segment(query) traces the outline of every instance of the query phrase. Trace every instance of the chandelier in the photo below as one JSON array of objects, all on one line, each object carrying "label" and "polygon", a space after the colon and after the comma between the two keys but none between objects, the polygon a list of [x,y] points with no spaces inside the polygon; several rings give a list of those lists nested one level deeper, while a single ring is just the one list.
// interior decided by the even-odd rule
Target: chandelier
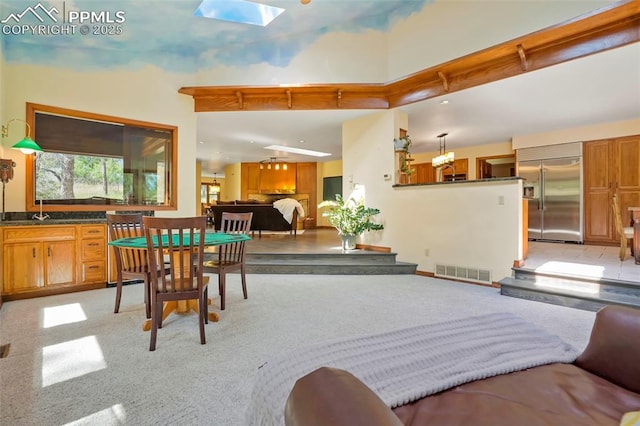
[{"label": "chandelier", "polygon": [[446,137],[449,133],[443,133],[438,135],[439,141],[439,155],[433,158],[432,159],[432,167],[440,167],[448,164],[452,164],[454,161],[454,152],[446,152]]},{"label": "chandelier", "polygon": [[270,157],[269,159],[260,161],[259,166],[261,170],[265,169],[270,170],[273,168],[275,170],[287,170],[288,167],[286,162],[279,162],[277,161],[277,157]]},{"label": "chandelier", "polygon": [[214,172],[214,180],[212,184],[211,185],[211,189],[214,194],[220,193],[221,189],[221,185],[217,182],[216,175],[218,174]]}]

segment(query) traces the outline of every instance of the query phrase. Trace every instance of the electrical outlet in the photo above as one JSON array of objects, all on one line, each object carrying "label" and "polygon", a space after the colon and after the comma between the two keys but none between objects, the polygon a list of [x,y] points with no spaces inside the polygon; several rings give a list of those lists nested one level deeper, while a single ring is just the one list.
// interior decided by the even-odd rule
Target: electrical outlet
[{"label": "electrical outlet", "polygon": [[424,255],[428,257],[430,254],[430,250],[427,248],[425,248],[424,251]]}]

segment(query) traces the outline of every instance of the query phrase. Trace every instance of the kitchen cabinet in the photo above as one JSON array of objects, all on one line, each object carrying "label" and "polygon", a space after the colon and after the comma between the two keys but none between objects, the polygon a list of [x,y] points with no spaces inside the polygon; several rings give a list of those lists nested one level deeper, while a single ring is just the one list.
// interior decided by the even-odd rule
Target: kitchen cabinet
[{"label": "kitchen cabinet", "polygon": [[0,234],[2,241],[2,254],[0,260],[2,275],[0,290],[5,300],[51,294],[77,289],[100,288],[106,284],[106,224],[92,224],[90,225],[46,225],[6,226],[0,227]]},{"label": "kitchen cabinet", "polygon": [[[432,162],[426,163],[419,163],[412,166],[414,172],[410,183],[433,183],[437,181],[437,170],[432,167]],[[456,159],[452,165],[454,167],[456,175],[465,174],[467,180],[469,179],[468,172],[468,161],[467,157],[462,159]],[[442,177],[444,182],[446,176],[453,175],[453,170],[449,167],[447,167],[442,170]]]},{"label": "kitchen cabinet", "polygon": [[304,229],[316,228],[317,198],[317,162],[297,162],[296,192],[301,196],[308,196],[307,207],[302,200],[301,203],[305,209]]},{"label": "kitchen cabinet", "polygon": [[106,252],[106,225],[84,225],[80,226],[80,239],[79,243],[80,251],[80,263],[79,280],[81,283],[106,282],[107,267],[106,266],[107,261]]},{"label": "kitchen cabinet", "polygon": [[3,292],[21,291],[53,285],[73,284],[75,280],[75,227],[33,227],[12,227],[3,229],[4,236],[3,241]]},{"label": "kitchen cabinet", "polygon": [[623,220],[627,220],[627,207],[640,205],[640,135],[627,137],[584,142],[583,147],[584,173],[584,193],[585,243],[609,243],[614,244],[619,242],[619,237],[616,232],[612,207],[612,194],[617,193]]}]

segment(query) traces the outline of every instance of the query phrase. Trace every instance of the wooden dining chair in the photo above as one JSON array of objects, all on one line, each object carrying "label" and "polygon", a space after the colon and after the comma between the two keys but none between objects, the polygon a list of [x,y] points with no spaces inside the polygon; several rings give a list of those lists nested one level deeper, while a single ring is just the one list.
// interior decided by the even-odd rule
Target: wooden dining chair
[{"label": "wooden dining chair", "polygon": [[620,250],[619,257],[621,261],[625,261],[628,241],[631,241],[631,255],[634,256],[633,243],[633,228],[629,226],[628,228],[623,226],[621,210],[620,210],[618,201],[617,194],[612,195],[612,206],[614,215],[614,219],[616,230],[620,237]]},{"label": "wooden dining chair", "polygon": [[[116,298],[114,312],[118,314],[119,310],[122,292],[123,280],[127,279],[142,280],[144,287],[146,315],[147,319],[151,317],[150,296],[150,281],[151,271],[155,271],[156,275],[162,273],[168,273],[168,268],[160,267],[153,269],[149,267],[146,250],[142,249],[133,249],[113,246],[114,251],[117,277],[116,288]],[[144,237],[144,228],[142,220],[142,214],[107,214],[107,222],[109,233],[109,237],[111,241],[122,238],[140,237]]]},{"label": "wooden dining chair", "polygon": [[[151,276],[151,328],[150,351],[154,351],[156,347],[157,330],[162,327],[164,302],[198,299],[198,313],[201,345],[206,343],[204,324],[208,322],[207,313],[208,297],[207,282],[203,277],[204,235],[206,231],[206,216],[182,218],[165,218],[147,217],[143,218],[150,268],[160,268],[167,262],[169,266],[169,274],[155,274]],[[194,238],[198,234],[202,236],[198,243],[194,243]]]},{"label": "wooden dining chair", "polygon": [[[245,250],[245,241],[241,241],[223,245],[218,247],[218,259],[204,262],[205,272],[218,274],[218,279],[221,310],[225,310],[226,286],[226,274],[231,271],[240,270],[244,299],[248,298],[246,283],[245,262],[246,253]],[[222,212],[221,219],[221,231],[227,233],[232,233],[236,234],[243,233],[248,233],[253,215],[253,212],[243,213],[238,213]]]}]

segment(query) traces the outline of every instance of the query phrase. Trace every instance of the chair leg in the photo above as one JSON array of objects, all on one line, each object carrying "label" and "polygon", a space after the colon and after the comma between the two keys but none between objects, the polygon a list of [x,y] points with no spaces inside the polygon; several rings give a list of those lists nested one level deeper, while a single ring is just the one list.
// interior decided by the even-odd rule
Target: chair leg
[{"label": "chair leg", "polygon": [[202,307],[199,311],[199,320],[200,340],[201,344],[206,344],[205,327],[205,321],[207,321],[206,299],[202,298],[202,295],[201,298],[200,303]]},{"label": "chair leg", "polygon": [[226,282],[226,274],[221,271],[220,270],[219,277],[219,290],[221,302],[221,310],[225,310],[225,304]]},{"label": "chair leg", "polygon": [[122,291],[122,275],[118,274],[116,286],[116,297],[115,304],[114,313],[118,313],[121,299]]},{"label": "chair leg", "polygon": [[162,313],[156,308],[156,304],[154,299],[154,304],[152,312],[151,323],[152,321],[150,340],[150,346],[149,351],[155,351],[156,347],[156,343],[158,326],[158,321],[162,321],[161,317]]},{"label": "chair leg", "polygon": [[146,316],[147,319],[151,318],[151,304],[150,297],[151,291],[150,278],[147,274],[144,279],[143,283],[144,287],[144,292]]},{"label": "chair leg", "polygon": [[625,238],[622,238],[621,240],[619,257],[621,261],[624,261],[626,257],[627,246],[627,242]]},{"label": "chair leg", "polygon": [[241,269],[241,277],[242,287],[244,298],[245,299],[249,298],[248,297],[246,283],[245,266],[246,265],[242,264]]},{"label": "chair leg", "polygon": [[204,314],[205,323],[207,324],[209,323],[208,318],[208,287],[205,287],[203,297],[200,303],[201,303],[201,307],[200,310],[205,313]]}]

